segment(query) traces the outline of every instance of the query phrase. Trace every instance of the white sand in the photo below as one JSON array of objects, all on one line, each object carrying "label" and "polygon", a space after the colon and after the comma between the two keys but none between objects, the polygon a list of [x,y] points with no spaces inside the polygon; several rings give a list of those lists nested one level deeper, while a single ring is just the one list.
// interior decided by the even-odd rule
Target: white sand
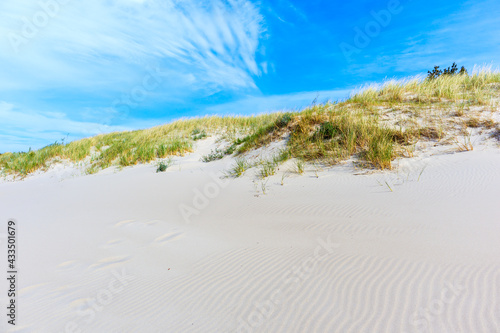
[{"label": "white sand", "polygon": [[[106,170],[96,175],[75,177],[58,169],[21,181],[0,183],[0,220],[4,226],[8,218],[15,218],[19,225],[19,262],[20,266],[18,324],[14,329],[6,324],[6,315],[1,313],[0,332],[369,332],[500,332],[500,149],[493,147],[477,147],[474,151],[401,160],[396,172],[365,172],[346,165],[320,171],[317,179],[311,166],[304,175],[290,174],[281,187],[281,172],[291,167],[287,164],[267,182],[266,194],[262,196],[260,180],[254,183],[256,170],[251,170],[241,179],[219,180],[230,159],[209,163],[199,163],[200,154],[210,148],[209,140],[201,143],[200,152],[181,158],[165,173],[155,173],[155,165],[142,165],[120,171]],[[1,266],[5,267],[5,226],[1,228]],[[1,280],[0,304],[7,304],[6,281]],[[203,201],[197,193],[209,190],[210,197]]]}]

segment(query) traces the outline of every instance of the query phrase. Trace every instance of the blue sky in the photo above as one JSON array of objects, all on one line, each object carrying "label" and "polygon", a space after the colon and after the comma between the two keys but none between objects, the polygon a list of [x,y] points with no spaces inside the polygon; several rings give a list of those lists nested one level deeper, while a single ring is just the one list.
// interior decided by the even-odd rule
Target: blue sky
[{"label": "blue sky", "polygon": [[202,0],[39,0],[5,0],[0,3],[0,152],[39,148],[63,138],[67,141],[112,131],[143,128],[161,124],[178,118],[216,114],[255,114],[277,110],[303,108],[316,99],[320,102],[345,98],[351,90],[364,84],[426,73],[435,65],[446,67],[455,61],[471,70],[475,65],[489,65],[496,69],[500,64],[500,4],[499,0],[453,1],[404,0],[374,1]]}]

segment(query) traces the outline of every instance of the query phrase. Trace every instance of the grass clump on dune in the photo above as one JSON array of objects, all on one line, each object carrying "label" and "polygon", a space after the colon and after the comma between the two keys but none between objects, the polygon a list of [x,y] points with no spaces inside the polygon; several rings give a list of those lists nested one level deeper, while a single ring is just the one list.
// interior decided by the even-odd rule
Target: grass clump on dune
[{"label": "grass clump on dune", "polygon": [[228,176],[237,178],[238,177],[242,176],[251,166],[245,159],[241,158],[237,158],[234,165],[233,166],[228,173]]},{"label": "grass clump on dune", "polygon": [[213,161],[222,159],[225,155],[225,152],[217,148],[213,149],[212,149],[210,153],[201,157],[201,161],[205,162],[206,163]]},{"label": "grass clump on dune", "polygon": [[[365,113],[360,110],[354,110],[342,104],[326,104],[320,106],[316,106],[295,114],[287,124],[288,140],[287,147],[291,157],[306,161],[323,160],[334,164],[353,155],[357,154],[366,162],[378,168],[390,168],[390,162],[395,156],[393,147],[402,135],[398,130],[391,129],[381,124],[375,116]],[[272,127],[268,125],[248,138],[245,142],[242,151],[257,147],[277,137],[283,129],[272,123]]]}]

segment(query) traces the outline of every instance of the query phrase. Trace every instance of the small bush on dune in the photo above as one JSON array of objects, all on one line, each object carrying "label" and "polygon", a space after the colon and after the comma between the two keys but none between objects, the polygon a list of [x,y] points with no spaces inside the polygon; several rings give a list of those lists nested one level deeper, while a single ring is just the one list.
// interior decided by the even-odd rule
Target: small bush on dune
[{"label": "small bush on dune", "polygon": [[457,74],[462,75],[468,75],[468,73],[464,66],[462,66],[459,72],[458,67],[456,63],[454,62],[451,67],[445,68],[447,69],[441,70],[438,68],[441,66],[435,66],[433,70],[432,71],[428,71],[428,75],[427,78],[432,80],[437,78],[442,75],[453,75]]},{"label": "small bush on dune", "polygon": [[173,162],[172,159],[168,159],[167,161],[161,161],[158,163],[156,172],[158,173],[160,172],[164,172],[171,166]]},{"label": "small bush on dune", "polygon": [[159,173],[157,172],[162,172],[166,171],[168,167],[164,162],[160,162],[158,165],[156,172]]}]

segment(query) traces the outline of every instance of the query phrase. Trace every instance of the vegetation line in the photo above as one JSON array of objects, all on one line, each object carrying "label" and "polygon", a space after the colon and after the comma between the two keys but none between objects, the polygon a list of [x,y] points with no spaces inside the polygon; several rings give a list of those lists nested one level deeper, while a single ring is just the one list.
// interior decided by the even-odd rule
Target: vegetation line
[{"label": "vegetation line", "polygon": [[[399,156],[411,157],[415,148],[415,143],[422,140],[442,141],[451,136],[460,150],[472,150],[468,128],[489,130],[499,133],[500,129],[497,123],[473,112],[477,108],[496,110],[500,91],[500,73],[485,68],[470,74],[453,66],[441,73],[437,67],[426,79],[411,79],[399,81],[390,81],[380,87],[366,87],[345,101],[312,106],[299,112],[277,113],[247,117],[210,117],[182,120],[149,129],[100,135],[64,144],[58,142],[35,151],[0,154],[0,169],[2,173],[25,176],[38,170],[47,169],[50,164],[58,161],[85,162],[88,174],[112,166],[126,166],[153,161],[175,155],[182,155],[192,151],[194,142],[214,134],[230,144],[226,149],[213,151],[201,159],[206,162],[223,158],[228,155],[239,155],[278,140],[287,139],[286,149],[271,161],[264,161],[260,166],[260,176],[264,178],[274,173],[278,164],[290,158],[297,158],[297,172],[303,171],[303,162],[319,162],[329,165],[354,157],[362,167],[390,169],[392,161]],[[242,175],[249,166],[239,158],[231,174],[237,176]],[[466,133],[461,141],[456,141],[460,133]]]}]

